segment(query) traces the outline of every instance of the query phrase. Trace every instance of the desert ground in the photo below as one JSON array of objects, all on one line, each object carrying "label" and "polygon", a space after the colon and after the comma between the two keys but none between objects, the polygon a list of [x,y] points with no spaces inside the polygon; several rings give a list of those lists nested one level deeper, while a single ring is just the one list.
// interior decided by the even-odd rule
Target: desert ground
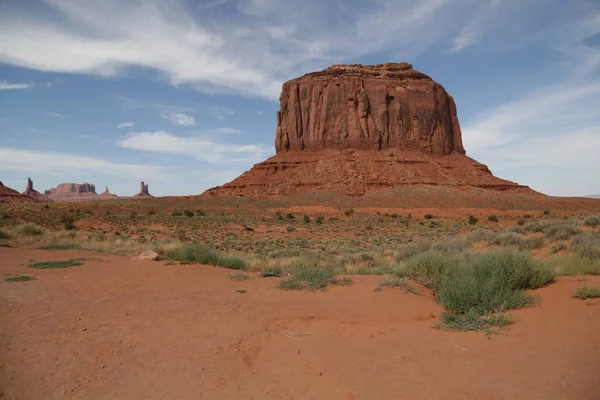
[{"label": "desert ground", "polygon": [[[400,201],[328,196],[327,201],[295,197],[272,200],[191,197],[68,203],[13,203],[0,205],[0,399],[571,399],[598,399],[600,395],[600,294],[594,292],[600,285],[600,202],[577,199],[515,200],[478,196],[479,207],[460,199],[465,206],[440,208],[436,197],[403,196]],[[476,312],[450,301],[443,282],[419,269],[428,263],[455,260],[448,268],[475,267],[491,256],[500,265],[506,257],[543,272],[541,279],[512,293],[515,297]],[[159,260],[135,260],[135,256],[152,249]],[[590,295],[574,296],[585,285]]]}]

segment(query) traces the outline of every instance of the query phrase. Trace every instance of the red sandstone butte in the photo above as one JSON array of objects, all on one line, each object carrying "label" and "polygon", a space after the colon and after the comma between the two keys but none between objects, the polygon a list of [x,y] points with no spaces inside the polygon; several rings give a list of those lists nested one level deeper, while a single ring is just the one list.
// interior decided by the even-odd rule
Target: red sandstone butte
[{"label": "red sandstone butte", "polygon": [[240,195],[264,197],[302,193],[327,192],[358,196],[373,190],[410,185],[443,185],[534,192],[524,186],[494,177],[488,168],[465,155],[456,106],[453,99],[442,86],[407,63],[393,63],[376,65],[334,65],[322,71],[311,73],[284,83],[280,98],[275,143],[276,155],[257,165],[230,183],[207,191],[205,195]]}]

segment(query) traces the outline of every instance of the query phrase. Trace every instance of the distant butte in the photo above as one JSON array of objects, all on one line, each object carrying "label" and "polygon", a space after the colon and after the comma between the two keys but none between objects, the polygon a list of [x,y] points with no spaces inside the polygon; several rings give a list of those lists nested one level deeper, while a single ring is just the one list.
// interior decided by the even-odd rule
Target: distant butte
[{"label": "distant butte", "polygon": [[230,183],[208,190],[205,195],[239,195],[255,197],[267,197],[300,193],[328,192],[356,196],[360,196],[374,190],[415,185],[439,185],[459,187],[476,187],[496,190],[535,193],[527,187],[494,177],[488,167],[466,156],[455,102],[442,86],[407,63],[393,63],[374,65],[334,65],[322,71],[310,73],[284,83],[281,94],[275,141],[276,155],[257,165]]}]

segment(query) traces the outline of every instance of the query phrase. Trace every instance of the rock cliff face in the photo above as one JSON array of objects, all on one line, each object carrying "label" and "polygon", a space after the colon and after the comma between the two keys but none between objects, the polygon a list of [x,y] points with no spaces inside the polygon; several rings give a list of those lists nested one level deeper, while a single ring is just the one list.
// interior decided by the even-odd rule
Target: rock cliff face
[{"label": "rock cliff face", "polygon": [[335,65],[320,72],[311,73],[285,83],[280,98],[281,109],[277,114],[277,133],[275,143],[277,154],[287,151],[351,148],[369,150],[379,150],[391,148],[416,149],[429,154],[443,155],[455,152],[464,153],[455,103],[442,86],[426,75],[415,70],[407,63],[368,66],[358,65]]},{"label": "rock cliff face", "polygon": [[488,168],[465,155],[455,103],[442,86],[407,63],[396,63],[370,66],[356,65],[335,65],[320,72],[311,73],[285,83],[281,93],[275,142],[276,155],[257,165],[230,183],[208,190],[205,195],[238,195],[265,197],[303,193],[326,192],[359,196],[375,190],[418,185],[439,185],[466,188],[472,187],[534,194],[528,187],[494,177]]}]

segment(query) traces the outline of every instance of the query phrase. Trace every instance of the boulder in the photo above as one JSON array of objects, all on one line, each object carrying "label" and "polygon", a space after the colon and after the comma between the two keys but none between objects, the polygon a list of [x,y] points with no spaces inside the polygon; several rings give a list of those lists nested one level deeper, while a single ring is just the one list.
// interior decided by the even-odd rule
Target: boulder
[{"label": "boulder", "polygon": [[136,257],[132,258],[132,260],[147,260],[156,261],[160,258],[159,254],[153,251],[147,251],[142,253]]}]

